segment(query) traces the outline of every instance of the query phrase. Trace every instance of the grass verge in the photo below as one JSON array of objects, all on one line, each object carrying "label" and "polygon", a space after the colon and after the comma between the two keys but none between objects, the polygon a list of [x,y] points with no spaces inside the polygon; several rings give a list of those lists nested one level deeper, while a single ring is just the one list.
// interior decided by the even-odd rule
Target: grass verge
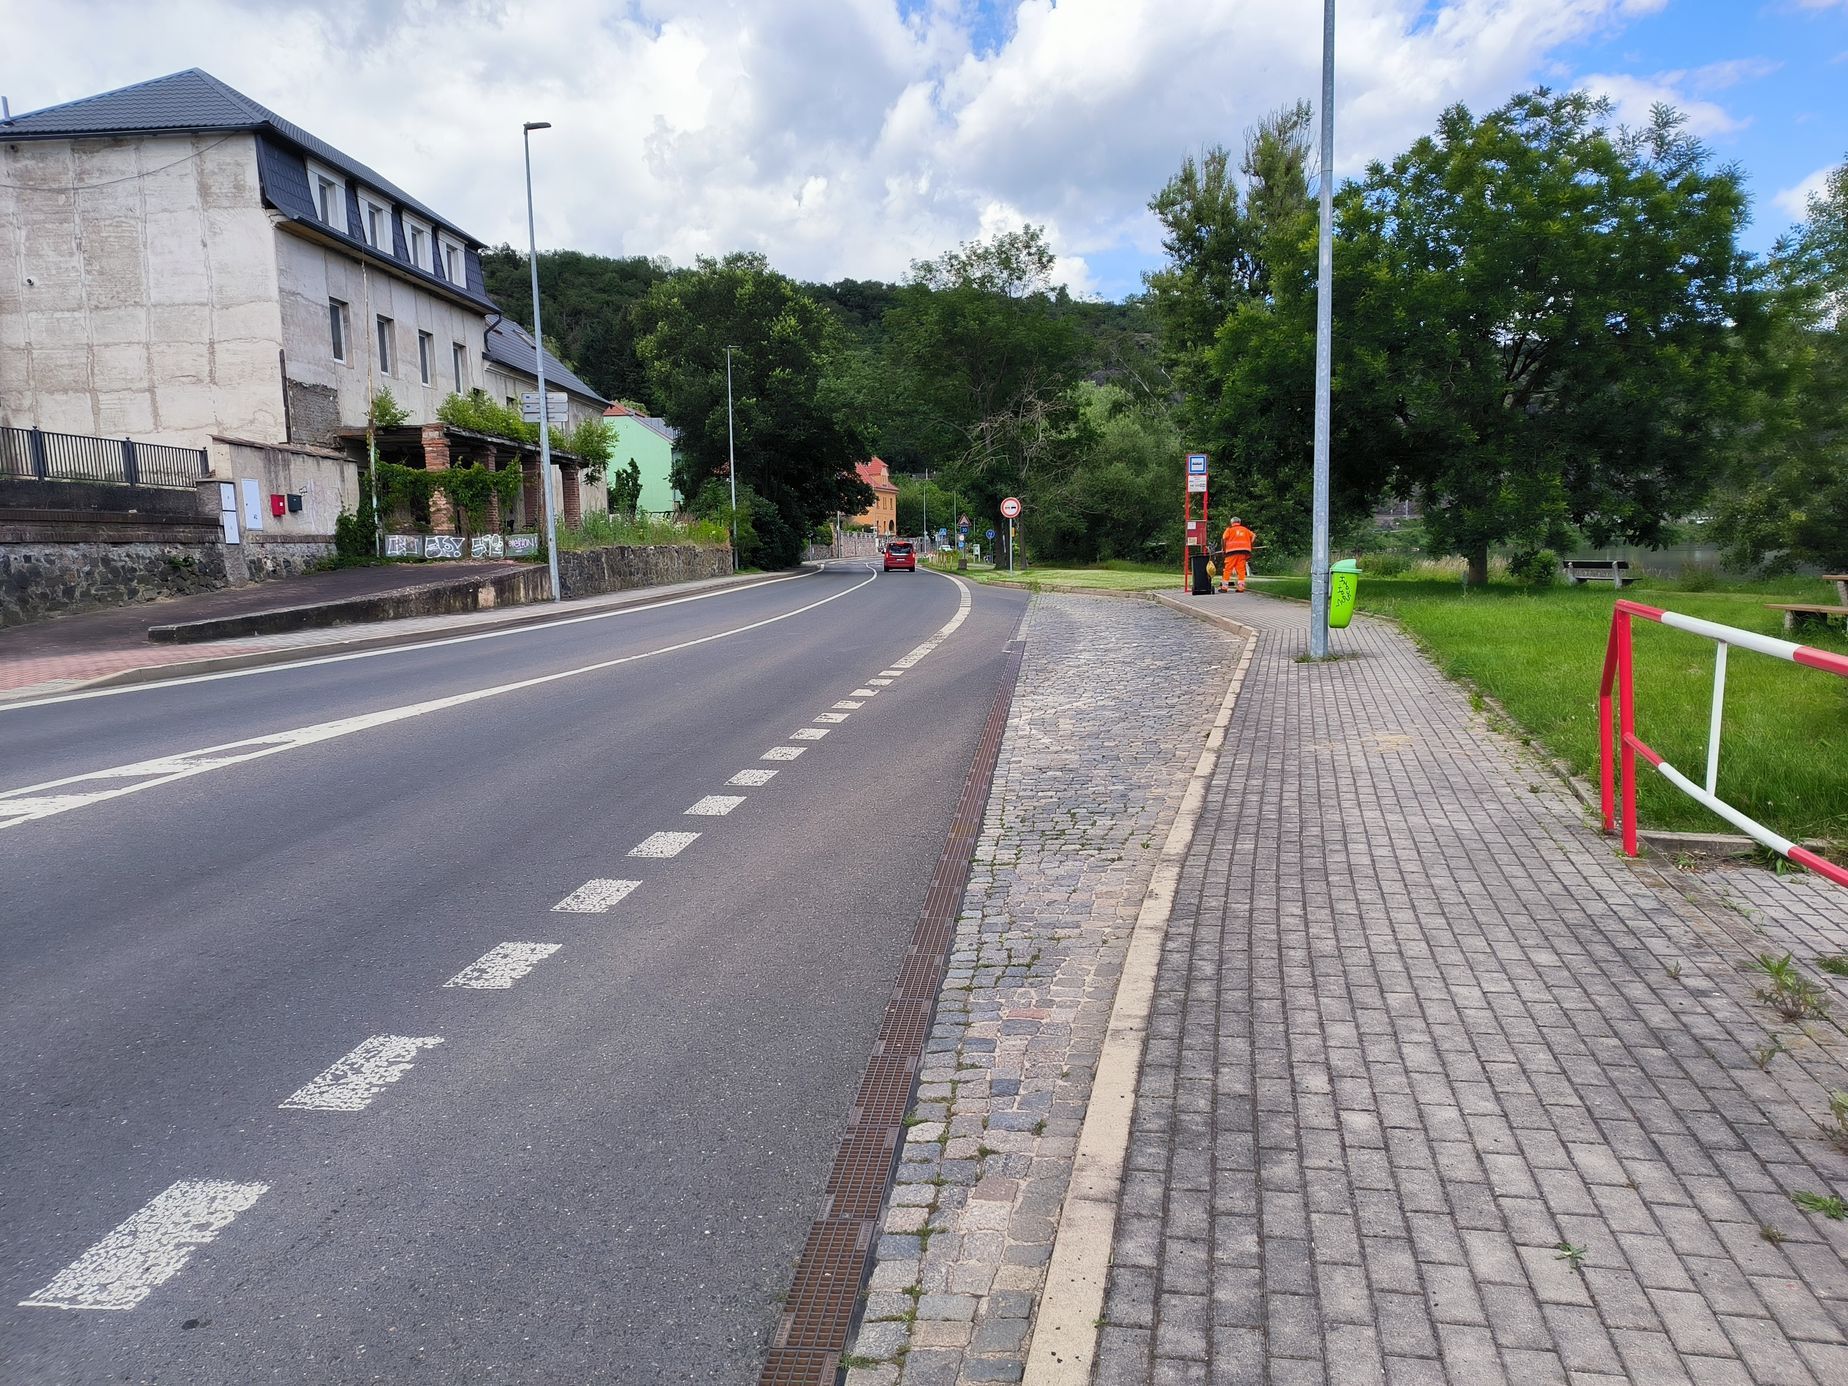
[{"label": "grass verge", "polygon": [[[1500,583],[1469,591],[1451,582],[1362,576],[1358,608],[1392,618],[1413,636],[1446,674],[1475,686],[1501,704],[1523,731],[1594,784],[1598,773],[1597,694],[1614,595],[1607,587],[1535,589]],[[1718,790],[1722,798],[1792,838],[1848,841],[1848,680],[1736,649],[1730,656]],[[1715,648],[1706,640],[1639,620],[1633,623],[1638,734],[1696,783],[1703,779]],[[1749,630],[1782,636],[1781,617],[1766,601],[1832,602],[1832,590],[1820,582],[1800,578],[1728,584],[1730,590],[1690,592],[1664,579],[1646,579],[1625,591],[1639,601]],[[1657,829],[1730,832],[1730,827],[1643,767],[1639,776],[1638,822]],[[1308,579],[1283,579],[1264,585],[1269,594],[1307,598]],[[1848,652],[1842,633],[1808,630],[1803,642]]]},{"label": "grass verge", "polygon": [[[963,576],[975,582],[1012,582],[1032,586],[1039,590],[1095,590],[1128,592],[1170,588],[1178,592],[1181,586],[1178,567],[1117,563],[1086,567],[1033,566],[1010,573],[1005,567],[997,569],[991,565],[972,563]],[[935,564],[944,571],[955,571],[953,559],[949,564]]]}]

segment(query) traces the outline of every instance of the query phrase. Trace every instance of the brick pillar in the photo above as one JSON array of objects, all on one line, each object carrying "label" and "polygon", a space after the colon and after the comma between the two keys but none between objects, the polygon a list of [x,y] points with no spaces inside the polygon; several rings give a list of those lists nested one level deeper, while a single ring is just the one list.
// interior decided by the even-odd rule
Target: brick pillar
[{"label": "brick pillar", "polygon": [[523,473],[522,498],[522,523],[525,528],[543,533],[543,501],[539,488],[539,465],[537,457],[522,454],[520,461]]},{"label": "brick pillar", "polygon": [[[486,532],[490,534],[499,534],[502,528],[502,515],[500,499],[497,493],[489,497],[486,522]],[[488,446],[484,449],[482,463],[490,473],[499,470],[499,452],[494,446]]]},{"label": "brick pillar", "polygon": [[[445,426],[440,424],[423,424],[421,432],[425,469],[432,472],[446,471],[450,464],[450,447]],[[432,530],[437,533],[455,533],[455,518],[447,496],[438,491],[432,495],[430,503],[430,517]]]},{"label": "brick pillar", "polygon": [[580,466],[573,464],[561,464],[560,468],[563,496],[562,519],[567,527],[575,529],[582,523],[582,497],[580,479]]}]

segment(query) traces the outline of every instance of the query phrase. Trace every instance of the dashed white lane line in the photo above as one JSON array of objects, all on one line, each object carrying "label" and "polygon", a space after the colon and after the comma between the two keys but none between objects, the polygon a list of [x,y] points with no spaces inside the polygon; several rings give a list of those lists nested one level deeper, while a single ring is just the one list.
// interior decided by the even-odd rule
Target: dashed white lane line
[{"label": "dashed white lane line", "polygon": [[866,687],[855,689],[849,696],[853,698],[862,699],[868,699],[877,696],[878,689]]},{"label": "dashed white lane line", "polygon": [[868,684],[873,687],[882,688],[891,686],[894,681],[894,678],[876,678],[868,680]]},{"label": "dashed white lane line", "polygon": [[881,671],[882,676],[890,680],[894,680],[902,675],[904,671],[900,669],[888,669]]},{"label": "dashed white lane line", "polygon": [[701,835],[695,831],[663,831],[652,834],[628,853],[629,857],[652,858],[670,858],[676,856]]},{"label": "dashed white lane line", "polygon": [[409,1070],[420,1051],[443,1043],[441,1037],[373,1036],[280,1104],[281,1109],[296,1110],[354,1112],[364,1110],[387,1086],[398,1081]]},{"label": "dashed white lane line", "polygon": [[849,699],[844,699],[836,702],[831,706],[835,709],[856,710],[863,706],[863,702]]},{"label": "dashed white lane line", "polygon": [[605,913],[642,883],[634,880],[592,879],[552,907],[554,912],[591,913]]},{"label": "dashed white lane line", "polygon": [[796,617],[859,590],[876,578],[870,575],[865,581],[801,607],[759,621],[654,649],[462,693],[54,780],[0,793],[0,831],[214,770],[487,699],[692,648]]},{"label": "dashed white lane line", "polygon": [[779,771],[772,769],[748,769],[738,772],[726,782],[731,785],[752,787],[766,785]]},{"label": "dashed white lane line", "polygon": [[825,712],[818,715],[814,720],[821,723],[838,724],[846,721],[850,714],[843,712]]},{"label": "dashed white lane line", "polygon": [[686,815],[709,816],[725,816],[745,800],[745,796],[719,795],[709,795],[702,798],[685,811]]},{"label": "dashed white lane line", "polygon": [[772,761],[793,761],[804,753],[805,747],[781,745],[773,747],[762,755],[760,759]]},{"label": "dashed white lane line", "polygon": [[445,983],[444,986],[477,989],[508,989],[519,979],[529,973],[538,962],[558,951],[561,945],[526,942],[507,942],[498,945]]},{"label": "dashed white lane line", "polygon": [[832,728],[822,727],[804,727],[790,733],[791,740],[817,741],[827,736]]},{"label": "dashed white lane line", "polygon": [[184,1267],[196,1248],[209,1244],[242,1212],[251,1207],[268,1188],[266,1184],[189,1180],[174,1183],[70,1264],[42,1289],[20,1302],[21,1306],[89,1310],[129,1310]]}]

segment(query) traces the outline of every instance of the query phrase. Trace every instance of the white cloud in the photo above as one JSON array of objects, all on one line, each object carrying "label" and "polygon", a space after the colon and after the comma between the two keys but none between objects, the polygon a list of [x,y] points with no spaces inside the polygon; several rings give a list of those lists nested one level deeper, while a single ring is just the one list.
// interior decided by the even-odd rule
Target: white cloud
[{"label": "white cloud", "polygon": [[1747,122],[1734,116],[1719,104],[1690,95],[1682,83],[1687,74],[1666,73],[1651,77],[1622,74],[1592,74],[1580,78],[1574,84],[1611,99],[1618,120],[1625,125],[1640,127],[1649,124],[1652,108],[1659,103],[1672,106],[1686,118],[1686,128],[1691,134],[1706,138],[1728,135],[1744,128]]},{"label": "white cloud", "polygon": [[[1146,201],[1188,152],[1215,141],[1231,144],[1268,109],[1319,90],[1320,7],[1260,0],[1026,0],[936,0],[792,0],[368,0],[364,3],[260,0],[74,0],[22,16],[28,0],[0,0],[0,84],[21,111],[198,65],[345,150],[485,239],[524,242],[520,122],[552,120],[532,141],[542,244],[676,259],[753,248],[799,278],[899,277],[909,264],[1010,220],[1047,224],[1065,278],[1079,291],[1096,285],[1099,257],[1154,247]],[[1456,100],[1483,110],[1540,78],[1561,48],[1663,8],[1654,0],[1342,0],[1338,46],[1338,163],[1347,172],[1399,150]],[[1686,98],[1728,84],[1719,70],[1677,75],[1676,100],[1710,132],[1737,127],[1719,106]],[[1611,77],[1627,100],[1647,100],[1646,79]]]},{"label": "white cloud", "polygon": [[1829,164],[1817,169],[1797,184],[1779,191],[1771,199],[1774,206],[1785,213],[1794,221],[1804,219],[1808,213],[1808,205],[1811,197],[1823,192],[1828,178],[1839,165]]}]

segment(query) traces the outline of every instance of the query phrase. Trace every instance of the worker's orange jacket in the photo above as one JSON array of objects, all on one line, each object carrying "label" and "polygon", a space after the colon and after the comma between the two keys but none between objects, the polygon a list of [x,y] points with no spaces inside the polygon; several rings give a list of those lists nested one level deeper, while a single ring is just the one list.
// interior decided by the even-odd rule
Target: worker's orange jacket
[{"label": "worker's orange jacket", "polygon": [[1255,534],[1245,525],[1232,525],[1227,527],[1223,533],[1223,547],[1227,554],[1243,553],[1248,555],[1252,552],[1255,541]]}]

